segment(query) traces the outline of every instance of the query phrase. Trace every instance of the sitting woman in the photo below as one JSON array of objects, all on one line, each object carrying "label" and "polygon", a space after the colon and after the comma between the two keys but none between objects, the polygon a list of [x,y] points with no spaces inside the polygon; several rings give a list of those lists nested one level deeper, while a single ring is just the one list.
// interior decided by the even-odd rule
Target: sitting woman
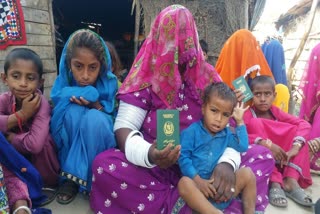
[{"label": "sitting woman", "polygon": [[79,30],[71,35],[63,50],[60,62],[59,75],[55,81],[51,92],[51,96],[54,106],[51,124],[51,131],[58,148],[58,154],[61,167],[61,175],[64,180],[57,196],[57,201],[62,204],[70,203],[74,199],[78,189],[82,192],[89,192],[91,189],[91,183],[92,177],[91,164],[96,155],[105,150],[115,146],[115,140],[113,132],[113,124],[115,113],[115,95],[117,91],[117,79],[111,70],[112,65],[110,55],[103,39],[93,32],[88,30]]},{"label": "sitting woman", "polygon": [[275,82],[271,77],[263,75],[254,78],[251,82],[250,87],[254,96],[252,106],[245,113],[244,118],[249,136],[249,143],[263,145],[271,151],[276,162],[276,164],[270,178],[269,200],[272,205],[280,207],[287,207],[287,202],[286,195],[297,203],[305,206],[313,206],[312,199],[304,192],[302,188],[306,188],[312,184],[310,171],[308,147],[305,143],[310,131],[310,126],[308,122],[286,113],[281,110],[272,104],[276,95],[275,88]]},{"label": "sitting woman", "polygon": [[[188,9],[180,5],[171,5],[160,12],[153,24],[152,29],[142,46],[127,77],[119,90],[120,105],[114,128],[119,149],[111,149],[98,155],[93,163],[93,179],[90,203],[94,212],[115,213],[143,212],[148,213],[191,213],[193,209],[189,208],[179,195],[177,185],[181,176],[177,161],[181,151],[181,146],[176,146],[173,150],[169,144],[163,151],[156,148],[156,140],[157,109],[176,109],[180,111],[180,132],[194,122],[201,119],[201,98],[204,89],[209,83],[222,81],[212,66],[206,63],[200,46],[197,30],[193,16]],[[257,196],[256,211],[264,211],[268,203],[266,195],[267,191],[265,187],[273,168],[274,162],[268,150],[261,146],[254,145],[242,157],[241,164],[251,168],[254,173],[261,176],[257,176],[259,192]],[[214,180],[213,184],[217,191],[214,200],[219,201],[229,200],[234,195],[235,177],[234,170],[238,169],[240,162],[240,154],[228,147],[220,159],[211,176]],[[241,201],[235,199],[224,212],[242,213]]]},{"label": "sitting woman", "polygon": [[311,160],[310,164],[311,172],[318,174],[320,174],[320,113],[320,43],[314,47],[310,55],[308,63],[304,72],[300,86],[303,92],[303,97],[300,110],[300,117],[312,124],[312,129],[310,133],[309,139],[310,156]]}]

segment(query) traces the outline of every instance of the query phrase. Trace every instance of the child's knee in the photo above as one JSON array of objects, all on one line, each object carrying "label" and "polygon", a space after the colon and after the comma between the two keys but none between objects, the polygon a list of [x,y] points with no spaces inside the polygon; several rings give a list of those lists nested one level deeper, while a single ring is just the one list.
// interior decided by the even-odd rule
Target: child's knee
[{"label": "child's knee", "polygon": [[252,182],[256,182],[256,177],[254,173],[252,172],[251,168],[247,167],[242,168],[239,170],[242,170],[241,174],[241,178],[239,178],[245,180],[243,181]]},{"label": "child's knee", "polygon": [[178,187],[179,195],[182,196],[187,194],[188,193],[187,189],[191,184],[190,180],[191,182],[191,179],[185,176],[184,176],[179,180],[178,185]]}]

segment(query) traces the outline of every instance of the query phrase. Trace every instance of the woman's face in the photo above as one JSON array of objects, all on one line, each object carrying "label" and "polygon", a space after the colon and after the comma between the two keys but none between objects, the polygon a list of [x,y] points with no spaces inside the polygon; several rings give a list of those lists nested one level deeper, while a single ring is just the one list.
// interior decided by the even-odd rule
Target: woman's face
[{"label": "woman's face", "polygon": [[79,86],[95,85],[93,84],[95,84],[100,72],[101,68],[101,64],[93,52],[89,49],[84,47],[80,47],[75,49],[73,57],[71,59],[71,63],[70,63],[73,76]]}]

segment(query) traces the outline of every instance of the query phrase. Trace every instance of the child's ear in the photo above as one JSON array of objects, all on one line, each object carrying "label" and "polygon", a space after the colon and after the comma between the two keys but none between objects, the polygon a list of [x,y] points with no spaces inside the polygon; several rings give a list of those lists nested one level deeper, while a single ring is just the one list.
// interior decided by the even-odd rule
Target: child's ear
[{"label": "child's ear", "polygon": [[7,80],[6,82],[7,78],[7,77],[5,73],[1,73],[1,78],[4,84],[7,85]]}]

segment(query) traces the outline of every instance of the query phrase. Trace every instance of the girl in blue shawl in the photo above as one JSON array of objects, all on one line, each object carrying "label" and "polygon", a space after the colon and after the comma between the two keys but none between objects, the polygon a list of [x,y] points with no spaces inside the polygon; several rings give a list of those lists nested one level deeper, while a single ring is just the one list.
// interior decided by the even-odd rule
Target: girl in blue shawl
[{"label": "girl in blue shawl", "polygon": [[111,70],[112,66],[109,51],[102,38],[92,31],[83,29],[77,31],[70,36],[63,50],[59,67],[59,74],[54,83],[51,93],[51,98],[54,105],[53,114],[51,120],[51,131],[58,148],[58,152],[61,169],[62,183],[57,196],[57,201],[62,204],[70,203],[75,197],[78,191],[83,192],[89,192],[91,188],[91,181],[92,177],[91,164],[97,154],[109,148],[115,147],[115,140],[113,132],[113,124],[115,113],[115,95],[117,91],[117,79]]}]

